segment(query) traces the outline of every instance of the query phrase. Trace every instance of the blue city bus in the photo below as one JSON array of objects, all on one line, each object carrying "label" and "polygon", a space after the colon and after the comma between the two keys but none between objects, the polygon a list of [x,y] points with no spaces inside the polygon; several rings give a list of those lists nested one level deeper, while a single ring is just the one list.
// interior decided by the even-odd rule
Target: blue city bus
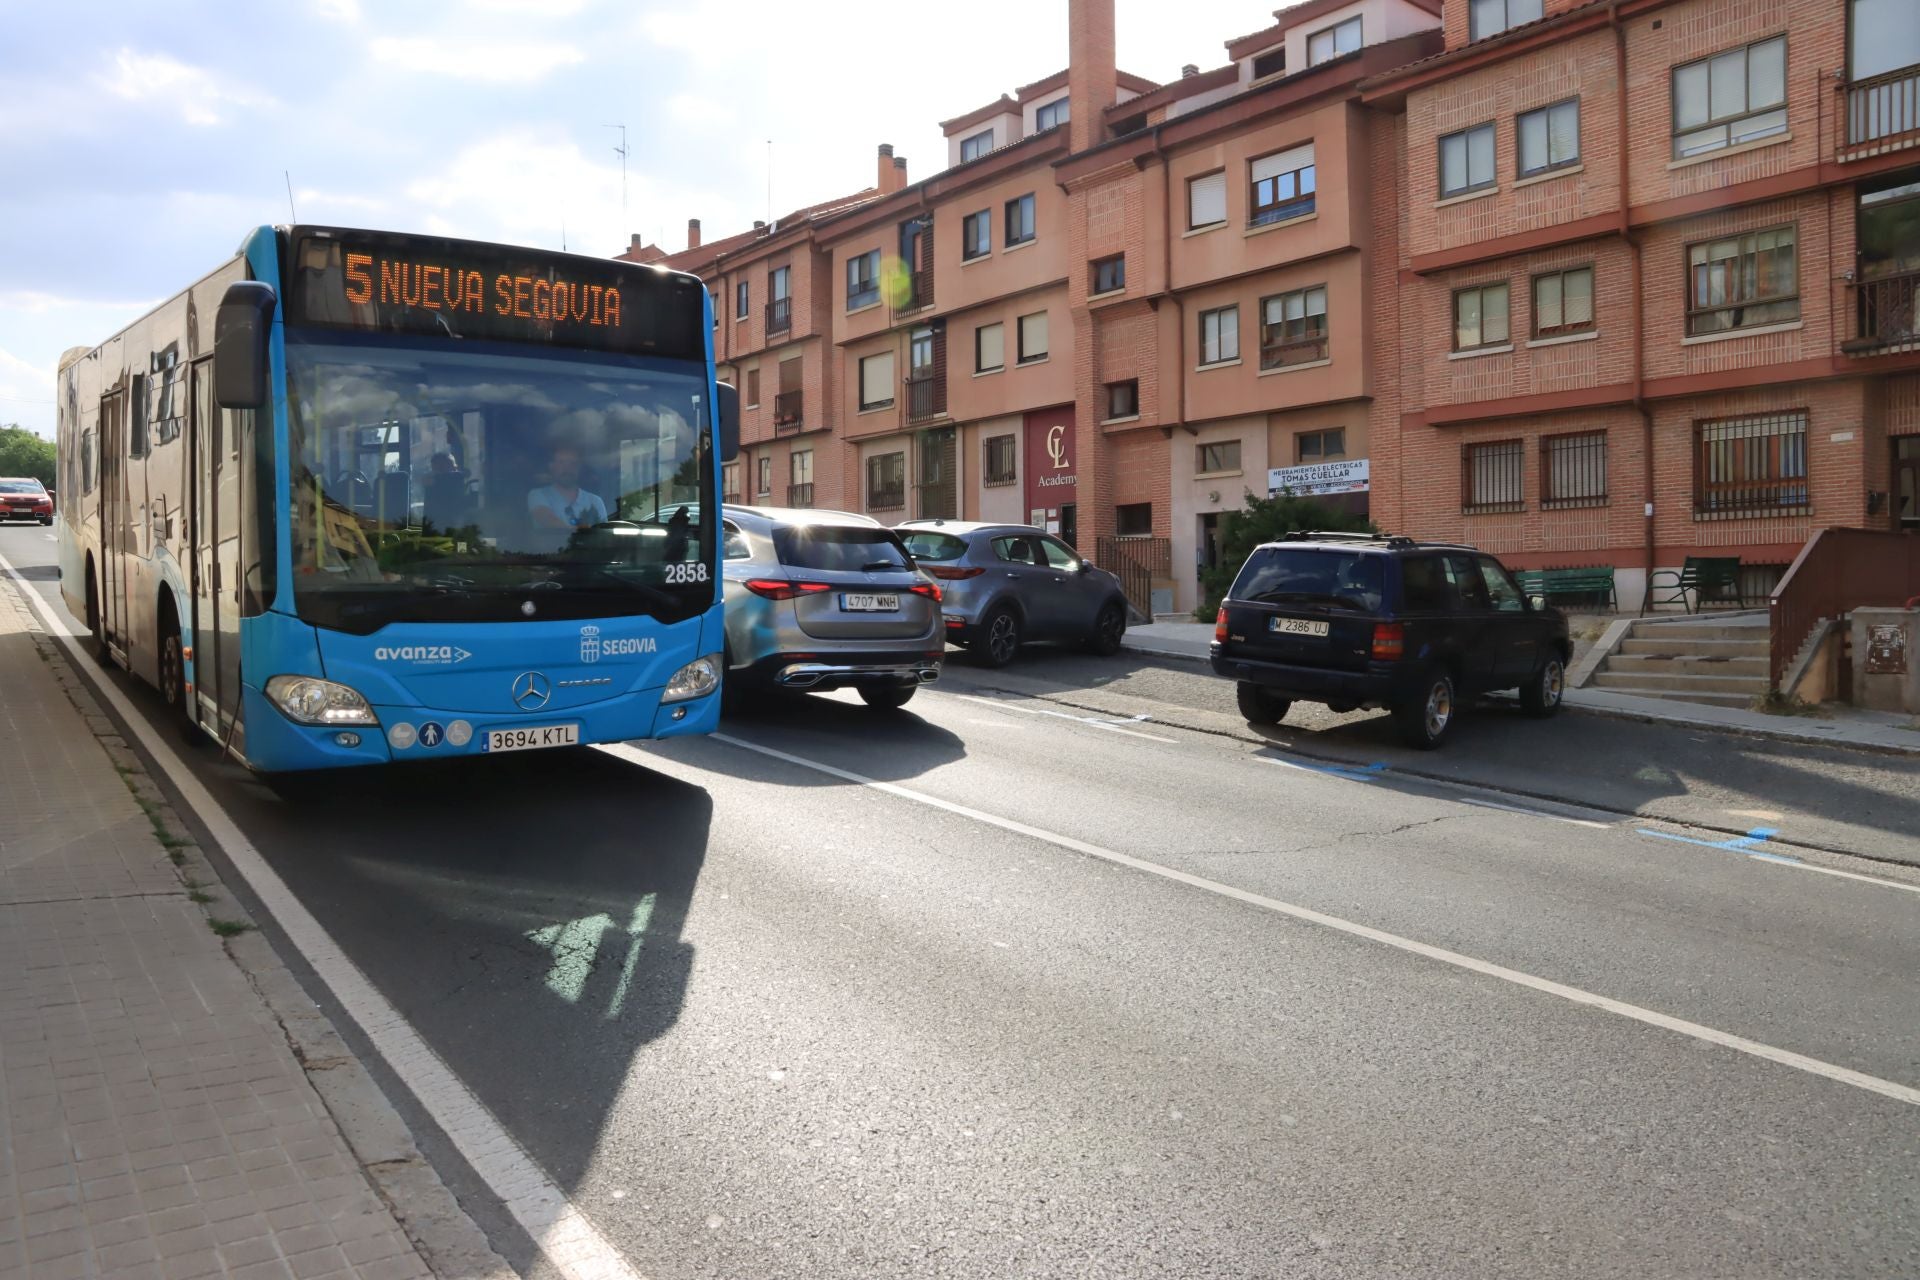
[{"label": "blue city bus", "polygon": [[492,244],[320,226],[259,227],[233,259],[98,347],[68,351],[59,368],[60,570],[66,605],[87,623],[96,653],[157,687],[170,715],[260,772],[323,769],[707,732],[717,723],[723,644],[718,527],[720,466],[737,448],[737,398],[714,378],[711,300],[697,278],[655,267]]}]

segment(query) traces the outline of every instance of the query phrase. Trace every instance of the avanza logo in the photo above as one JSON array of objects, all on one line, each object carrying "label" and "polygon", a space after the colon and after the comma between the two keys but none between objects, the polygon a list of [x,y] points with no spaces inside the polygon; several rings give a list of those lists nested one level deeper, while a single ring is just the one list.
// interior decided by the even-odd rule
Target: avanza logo
[{"label": "avanza logo", "polygon": [[447,665],[461,663],[472,656],[471,652],[456,646],[434,645],[376,647],[373,656],[375,661],[386,662],[410,662],[418,664],[436,664]]}]

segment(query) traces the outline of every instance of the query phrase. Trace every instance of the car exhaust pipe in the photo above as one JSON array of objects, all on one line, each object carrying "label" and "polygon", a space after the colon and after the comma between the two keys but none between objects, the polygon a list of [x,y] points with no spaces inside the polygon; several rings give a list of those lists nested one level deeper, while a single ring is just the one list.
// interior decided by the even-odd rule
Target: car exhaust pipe
[{"label": "car exhaust pipe", "polygon": [[922,667],[917,673],[919,683],[925,684],[935,682],[940,676],[939,667]]}]

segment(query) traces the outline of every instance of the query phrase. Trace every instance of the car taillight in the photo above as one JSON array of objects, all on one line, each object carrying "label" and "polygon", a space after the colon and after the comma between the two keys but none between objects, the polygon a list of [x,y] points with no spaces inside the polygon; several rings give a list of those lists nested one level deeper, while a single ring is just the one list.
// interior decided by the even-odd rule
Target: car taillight
[{"label": "car taillight", "polygon": [[979,576],[985,572],[984,568],[975,567],[945,566],[922,564],[923,570],[935,577],[945,580],[965,580]]},{"label": "car taillight", "polygon": [[1226,606],[1222,605],[1218,610],[1214,635],[1214,642],[1222,644],[1226,643],[1228,636],[1228,618]]},{"label": "car taillight", "polygon": [[941,590],[937,585],[929,583],[918,583],[906,588],[909,592],[929,599],[936,603],[940,602],[942,598]]},{"label": "car taillight", "polygon": [[743,584],[748,590],[766,599],[779,601],[793,599],[803,595],[817,594],[831,590],[831,585],[824,583],[800,582],[769,579],[751,579]]},{"label": "car taillight", "polygon": [[1371,645],[1371,657],[1375,660],[1398,660],[1404,655],[1404,629],[1401,623],[1376,623],[1373,630]]}]

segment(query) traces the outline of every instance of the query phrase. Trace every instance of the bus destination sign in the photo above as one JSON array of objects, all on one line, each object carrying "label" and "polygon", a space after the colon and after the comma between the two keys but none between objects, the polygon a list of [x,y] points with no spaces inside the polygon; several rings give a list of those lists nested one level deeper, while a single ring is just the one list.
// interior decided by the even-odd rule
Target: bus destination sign
[{"label": "bus destination sign", "polygon": [[689,278],[638,267],[617,266],[575,256],[444,239],[354,232],[303,232],[296,233],[289,316],[291,322],[447,337],[533,343],[694,359],[704,358],[703,288]]}]

